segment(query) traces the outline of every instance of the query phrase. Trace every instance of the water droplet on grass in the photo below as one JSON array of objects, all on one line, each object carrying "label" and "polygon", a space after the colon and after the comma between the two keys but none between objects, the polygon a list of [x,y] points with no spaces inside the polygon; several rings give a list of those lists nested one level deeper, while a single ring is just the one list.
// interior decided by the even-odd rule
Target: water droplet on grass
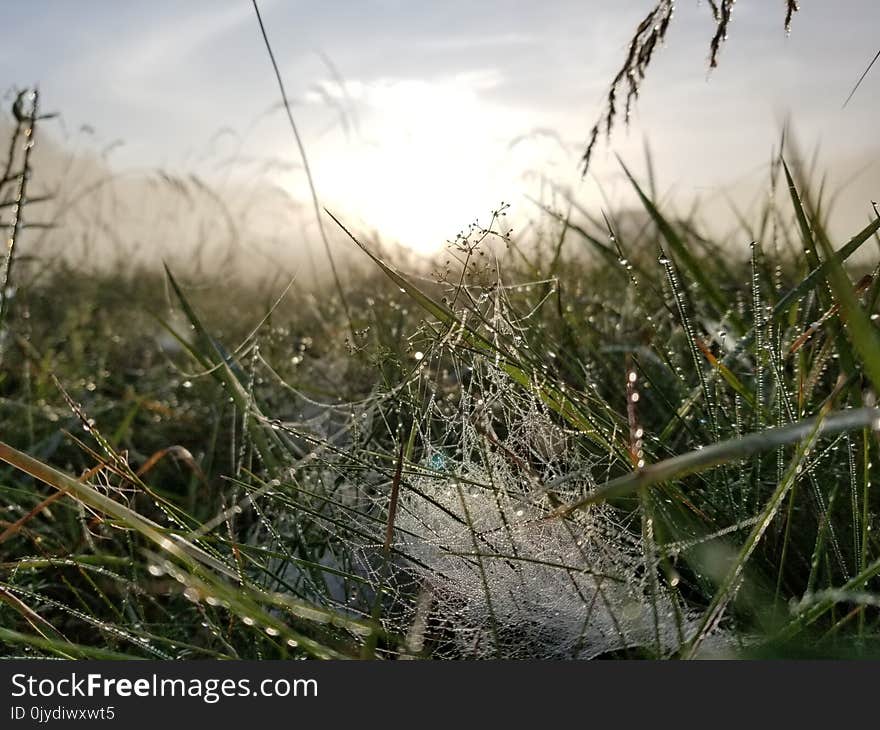
[{"label": "water droplet on grass", "polygon": [[200,600],[200,595],[199,591],[195,588],[190,586],[185,589],[183,593],[184,597],[188,600],[194,603],[198,603]]}]

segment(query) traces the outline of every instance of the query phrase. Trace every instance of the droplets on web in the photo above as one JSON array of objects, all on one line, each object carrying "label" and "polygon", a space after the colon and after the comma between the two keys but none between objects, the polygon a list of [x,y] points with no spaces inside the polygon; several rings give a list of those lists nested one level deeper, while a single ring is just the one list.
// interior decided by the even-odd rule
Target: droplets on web
[{"label": "droplets on web", "polygon": [[[536,372],[531,390],[514,383],[494,355],[470,356],[440,373],[417,428],[420,442],[429,445],[402,495],[396,523],[396,549],[411,558],[408,574],[432,596],[431,619],[424,628],[442,656],[585,658],[628,647],[645,645],[655,639],[652,599],[647,596],[645,558],[640,538],[623,524],[611,508],[594,508],[569,521],[544,519],[550,508],[596,488],[590,476],[601,465],[598,457],[584,453],[572,431],[561,426],[537,394],[542,384]],[[671,594],[660,590],[655,596],[662,647],[674,647],[681,630]],[[520,325],[499,299],[490,319],[497,340],[516,340]],[[455,385],[443,393],[443,382],[452,379]],[[403,631],[404,627],[391,621],[387,628]]]}]

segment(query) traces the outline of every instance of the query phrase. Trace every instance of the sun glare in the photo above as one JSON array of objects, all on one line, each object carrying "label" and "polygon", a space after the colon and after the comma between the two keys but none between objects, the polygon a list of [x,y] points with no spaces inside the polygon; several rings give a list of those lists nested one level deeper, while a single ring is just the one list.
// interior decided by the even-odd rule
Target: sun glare
[{"label": "sun glare", "polygon": [[507,145],[524,122],[502,113],[482,96],[492,88],[496,78],[490,73],[458,76],[438,81],[410,80],[385,81],[370,85],[354,85],[348,91],[363,110],[359,138],[341,142],[322,141],[316,149],[314,168],[323,198],[363,227],[376,232],[386,241],[396,242],[424,255],[435,251],[476,218],[484,219],[500,202],[516,195],[520,175],[510,173]]}]

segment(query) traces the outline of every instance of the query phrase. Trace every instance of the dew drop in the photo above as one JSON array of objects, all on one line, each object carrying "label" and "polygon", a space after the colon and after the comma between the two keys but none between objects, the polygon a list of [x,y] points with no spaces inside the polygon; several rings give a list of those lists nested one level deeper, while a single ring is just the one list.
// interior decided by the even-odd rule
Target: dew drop
[{"label": "dew drop", "polygon": [[200,594],[198,590],[191,586],[185,589],[183,593],[184,597],[188,600],[194,603],[198,603],[200,600]]}]

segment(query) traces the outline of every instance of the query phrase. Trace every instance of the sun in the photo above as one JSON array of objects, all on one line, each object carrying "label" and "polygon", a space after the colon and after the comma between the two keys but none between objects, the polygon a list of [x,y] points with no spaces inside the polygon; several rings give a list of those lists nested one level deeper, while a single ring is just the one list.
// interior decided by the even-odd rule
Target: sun
[{"label": "sun", "polygon": [[518,193],[519,175],[509,169],[507,147],[516,130],[517,121],[501,113],[479,93],[491,84],[492,78],[467,76],[435,81],[413,80],[383,81],[368,87],[359,87],[360,100],[367,110],[359,139],[344,143],[323,141],[316,147],[312,165],[323,201],[357,224],[377,233],[385,240],[398,243],[424,255],[436,251],[477,218],[482,219],[493,209]]}]

